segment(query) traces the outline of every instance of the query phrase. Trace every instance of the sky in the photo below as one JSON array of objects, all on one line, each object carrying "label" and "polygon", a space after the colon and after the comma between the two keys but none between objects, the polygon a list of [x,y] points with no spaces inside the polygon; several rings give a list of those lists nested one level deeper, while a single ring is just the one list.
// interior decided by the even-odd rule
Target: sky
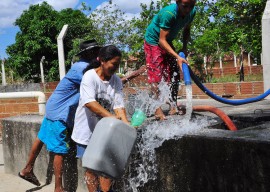
[{"label": "sky", "polygon": [[[19,30],[19,28],[14,26],[14,21],[15,23],[16,18],[20,17],[23,11],[28,9],[30,5],[43,3],[43,0],[1,0],[0,3],[0,59],[8,58],[5,50],[7,46],[15,43],[15,38],[16,34]],[[59,11],[63,9],[68,8],[79,9],[82,2],[84,2],[94,10],[102,7],[106,5],[110,1],[102,0],[46,0],[48,4],[50,4],[54,9]],[[151,0],[130,0],[127,4],[127,0],[112,0],[112,3],[116,4],[121,10],[126,12],[130,16],[135,16],[139,14],[141,10],[140,3],[149,4]]]}]

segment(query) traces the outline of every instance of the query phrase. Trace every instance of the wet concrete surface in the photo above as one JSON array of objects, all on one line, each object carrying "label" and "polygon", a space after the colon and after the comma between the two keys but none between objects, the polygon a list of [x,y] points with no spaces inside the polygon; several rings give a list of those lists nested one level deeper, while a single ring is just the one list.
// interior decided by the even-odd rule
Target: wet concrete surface
[{"label": "wet concrete surface", "polygon": [[[31,191],[50,192],[54,191],[54,184],[53,182],[45,187],[43,182],[42,185],[41,187],[37,187],[28,182],[23,180],[17,176],[10,174],[6,174],[4,170],[3,149],[2,143],[0,141],[0,191],[3,192],[21,192],[26,191],[30,192]],[[211,99],[207,99],[201,100],[196,99],[194,100],[193,101],[193,106],[200,105],[207,105],[214,106],[225,112],[227,115],[240,114],[248,114],[261,113],[265,114],[270,113],[270,100],[264,100],[254,103],[247,104],[238,106],[233,106],[221,103]],[[199,112],[204,115],[215,116],[217,115],[211,113],[205,112]],[[178,101],[183,104],[186,102],[183,100]]]}]

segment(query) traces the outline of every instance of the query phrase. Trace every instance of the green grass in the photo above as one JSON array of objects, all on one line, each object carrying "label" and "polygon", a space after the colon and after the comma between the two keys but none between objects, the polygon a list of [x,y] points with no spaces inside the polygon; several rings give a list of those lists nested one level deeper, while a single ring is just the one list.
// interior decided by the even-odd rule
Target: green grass
[{"label": "green grass", "polygon": [[[215,78],[215,77],[210,80],[209,83],[217,83],[234,82],[239,82],[240,80],[239,76],[237,75],[225,75],[225,76],[217,78]],[[249,75],[244,75],[244,80],[245,82],[256,81],[263,81],[263,76],[262,74],[258,74],[252,75],[254,74],[247,74]]]}]

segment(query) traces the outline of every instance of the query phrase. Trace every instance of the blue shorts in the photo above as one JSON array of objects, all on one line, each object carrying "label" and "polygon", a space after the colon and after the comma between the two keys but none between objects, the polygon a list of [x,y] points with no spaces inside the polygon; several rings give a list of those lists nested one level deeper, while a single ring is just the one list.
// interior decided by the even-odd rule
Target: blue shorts
[{"label": "blue shorts", "polygon": [[67,154],[69,150],[70,146],[69,147],[70,142],[70,138],[68,134],[68,129],[66,125],[63,121],[52,121],[46,118],[44,118],[42,123],[38,134],[38,138],[45,144],[46,144],[47,150],[54,153],[63,154]]},{"label": "blue shorts", "polygon": [[76,157],[78,158],[82,158],[83,155],[86,149],[87,145],[78,144],[78,142],[76,146],[77,150],[77,154]]}]

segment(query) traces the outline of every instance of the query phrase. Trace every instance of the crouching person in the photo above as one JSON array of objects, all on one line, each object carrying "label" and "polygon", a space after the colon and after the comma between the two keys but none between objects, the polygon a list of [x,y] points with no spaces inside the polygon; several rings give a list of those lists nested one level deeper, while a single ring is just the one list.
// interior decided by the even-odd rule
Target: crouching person
[{"label": "crouching person", "polygon": [[[80,88],[80,94],[79,105],[76,112],[74,128],[72,134],[72,138],[77,144],[77,157],[82,158],[84,152],[91,138],[91,136],[96,125],[99,120],[104,117],[113,117],[118,118],[127,123],[129,123],[127,119],[124,104],[122,89],[123,88],[121,80],[115,73],[119,66],[122,55],[119,49],[112,45],[101,48],[97,59],[101,64],[98,68],[87,71],[83,76]],[[87,186],[89,192],[103,191],[106,192],[110,190],[112,180],[95,174],[91,170],[87,169],[85,173],[85,179]]]}]

